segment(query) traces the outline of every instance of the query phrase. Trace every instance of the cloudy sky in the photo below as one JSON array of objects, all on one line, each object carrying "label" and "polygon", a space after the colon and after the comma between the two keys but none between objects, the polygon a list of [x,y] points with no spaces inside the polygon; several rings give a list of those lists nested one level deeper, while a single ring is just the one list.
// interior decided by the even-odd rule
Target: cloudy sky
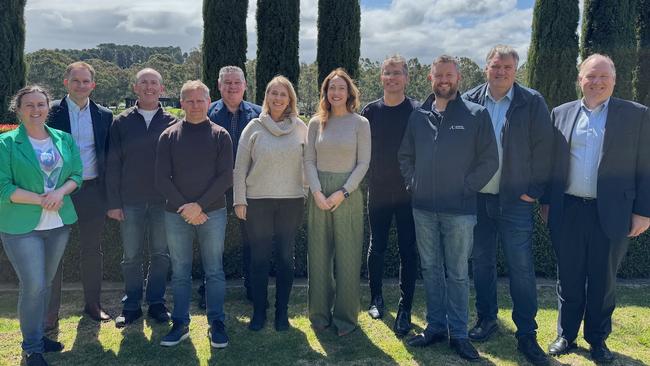
[{"label": "cloudy sky", "polygon": [[[361,32],[361,56],[376,60],[397,52],[408,58],[417,57],[423,62],[443,53],[470,57],[481,65],[488,49],[497,42],[513,45],[525,58],[530,38],[533,0],[361,0],[362,13]],[[26,10],[26,51],[30,52],[43,48],[91,48],[100,43],[137,44],[148,46],[180,46],[185,52],[200,45],[202,37],[202,0],[116,0],[106,1],[84,0],[28,0]],[[300,58],[302,62],[313,62],[316,56],[316,40],[317,0],[301,0],[300,45]],[[249,0],[248,29],[248,58],[254,58],[256,47],[255,20],[256,0]]]}]

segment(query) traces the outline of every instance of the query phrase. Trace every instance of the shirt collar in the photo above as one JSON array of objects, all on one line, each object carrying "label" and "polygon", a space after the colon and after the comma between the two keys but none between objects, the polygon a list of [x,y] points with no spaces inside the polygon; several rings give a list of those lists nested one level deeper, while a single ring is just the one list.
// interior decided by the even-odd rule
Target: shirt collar
[{"label": "shirt collar", "polygon": [[84,108],[80,108],[69,96],[70,95],[66,95],[66,101],[69,109],[72,111],[77,113],[85,111],[89,108],[90,103],[89,102],[89,98],[86,99],[86,102]]},{"label": "shirt collar", "polygon": [[498,103],[502,101],[503,101],[506,97],[508,102],[511,102],[513,98],[514,90],[514,86],[510,88],[503,98],[497,101],[492,97],[489,86],[487,87],[486,88],[486,97],[490,99],[493,103]]},{"label": "shirt collar", "polygon": [[608,98],[601,104],[597,107],[593,109],[589,109],[585,104],[584,101],[584,97],[580,100],[581,108],[582,109],[591,113],[599,113],[608,109],[608,105],[610,100],[610,98]]}]

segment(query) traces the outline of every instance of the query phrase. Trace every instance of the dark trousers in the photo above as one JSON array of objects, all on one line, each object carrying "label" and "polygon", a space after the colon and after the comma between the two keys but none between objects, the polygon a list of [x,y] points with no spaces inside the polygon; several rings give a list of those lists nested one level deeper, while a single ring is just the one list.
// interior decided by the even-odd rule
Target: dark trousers
[{"label": "dark trousers", "polygon": [[627,250],[629,241],[626,237],[613,239],[608,238],[601,227],[596,200],[586,200],[565,194],[563,219],[558,242],[553,243],[558,263],[558,281],[557,288],[559,303],[558,334],[569,340],[576,340],[581,321],[584,319],[584,339],[591,344],[597,344],[606,339],[611,332],[611,317],[615,307],[615,290],[617,270]]},{"label": "dark trousers", "polygon": [[474,230],[474,242],[472,256],[473,279],[476,292],[476,306],[478,319],[496,320],[498,311],[496,282],[497,282],[496,262],[497,252],[497,236],[500,240],[506,258],[509,281],[509,287],[513,305],[512,318],[517,328],[516,336],[535,334],[537,327],[535,319],[538,307],[537,303],[536,282],[532,244],[532,238],[534,226],[533,215],[533,204],[522,200],[501,204],[499,195],[485,194],[478,193],[477,202],[477,224]]},{"label": "dark trousers", "polygon": [[[100,303],[101,284],[103,276],[103,256],[101,244],[101,238],[104,228],[106,209],[104,190],[98,179],[84,181],[81,188],[71,196],[78,218],[80,255],[81,279],[85,303],[91,305]],[[62,277],[62,270],[63,260],[61,262],[52,283],[51,296],[46,318],[50,322],[58,319],[60,304]]]},{"label": "dark trousers", "polygon": [[382,288],[385,252],[388,244],[389,232],[394,216],[398,237],[398,247],[400,259],[399,279],[400,283],[400,299],[399,306],[410,312],[417,275],[417,252],[414,221],[410,201],[402,196],[388,193],[377,193],[370,191],[368,197],[368,211],[371,235],[367,259],[369,283],[372,298],[382,294]]},{"label": "dark trousers", "polygon": [[251,263],[250,270],[250,279],[254,308],[255,312],[265,312],[267,300],[270,259],[273,253],[276,271],[276,298],[275,305],[276,311],[286,311],[294,277],[294,256],[295,238],[298,228],[302,221],[304,208],[304,198],[295,199],[248,199],[246,227],[250,244]]}]

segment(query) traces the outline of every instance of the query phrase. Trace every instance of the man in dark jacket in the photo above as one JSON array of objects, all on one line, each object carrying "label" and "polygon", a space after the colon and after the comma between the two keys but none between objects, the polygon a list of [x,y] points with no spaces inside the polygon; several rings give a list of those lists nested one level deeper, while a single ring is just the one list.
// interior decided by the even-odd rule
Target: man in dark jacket
[{"label": "man in dark jacket", "polygon": [[417,246],[420,255],[422,275],[424,280],[427,308],[427,326],[425,331],[408,340],[410,346],[422,347],[436,342],[449,340],[450,345],[463,359],[478,360],[480,355],[469,341],[467,331],[469,291],[468,260],[471,251],[473,230],[476,220],[476,194],[492,177],[498,166],[498,156],[496,144],[488,112],[479,105],[462,99],[457,90],[460,77],[457,60],[449,56],[441,56],[434,60],[429,77],[432,83],[433,94],[417,109],[411,114],[398,155],[402,175],[411,194]]},{"label": "man in dark jacket", "polygon": [[[101,285],[103,273],[102,264],[101,236],[104,227],[106,211],[106,200],[104,180],[110,126],[113,116],[110,110],[93,102],[89,97],[95,87],[95,69],[85,62],[74,62],[67,67],[63,82],[68,92],[65,97],[52,103],[47,123],[51,127],[71,133],[80,151],[83,167],[83,183],[81,189],[71,196],[78,216],[80,251],[81,280],[84,291],[85,306],[84,311],[89,317],[97,321],[110,321],[110,317],[102,308],[100,304]],[[60,303],[61,281],[61,264],[52,284],[51,296],[45,328],[55,328],[58,322],[58,314]]]},{"label": "man in dark jacket", "polygon": [[612,330],[612,314],[615,308],[615,291],[617,270],[628,248],[629,238],[639,236],[650,227],[650,114],[647,107],[634,102],[612,97],[616,78],[615,65],[609,57],[597,53],[585,59],[580,66],[578,80],[584,98],[555,107],[551,114],[556,130],[553,173],[550,186],[542,207],[542,216],[547,217],[558,266],[558,295],[559,301],[558,336],[549,346],[550,355],[560,355],[575,348],[580,325],[584,319],[583,337],[590,345],[591,358],[597,363],[609,363],[615,359],[605,342]]},{"label": "man in dark jacket", "polygon": [[537,309],[536,282],[532,249],[532,237],[534,226],[533,214],[534,202],[541,197],[550,172],[553,135],[548,108],[543,98],[537,91],[525,88],[514,82],[519,54],[511,47],[497,44],[488,54],[486,68],[487,82],[465,93],[463,98],[485,106],[490,114],[499,150],[500,166],[496,173],[478,195],[477,224],[475,228],[472,258],[473,276],[476,292],[477,324],[469,331],[469,338],[478,341],[486,341],[497,329],[496,253],[498,236],[504,249],[510,282],[510,291],[513,303],[512,317],[517,327],[518,348],[532,364],[543,364],[547,362],[547,358],[536,339],[537,324],[535,320]]},{"label": "man in dark jacket", "polygon": [[150,261],[146,276],[146,300],[148,304],[148,315],[159,322],[169,322],[169,315],[165,305],[164,296],[170,262],[164,226],[165,198],[154,188],[154,167],[156,146],[161,133],[168,127],[175,123],[176,119],[162,108],[158,100],[164,89],[160,73],[150,67],[138,71],[133,89],[138,98],[135,105],[116,117],[111,127],[106,182],[108,205],[108,216],[120,222],[120,227],[123,249],[122,266],[125,289],[122,313],[115,320],[116,327],[120,328],[132,323],[143,315],[141,308],[143,288],[143,271],[145,236],[147,232]]}]

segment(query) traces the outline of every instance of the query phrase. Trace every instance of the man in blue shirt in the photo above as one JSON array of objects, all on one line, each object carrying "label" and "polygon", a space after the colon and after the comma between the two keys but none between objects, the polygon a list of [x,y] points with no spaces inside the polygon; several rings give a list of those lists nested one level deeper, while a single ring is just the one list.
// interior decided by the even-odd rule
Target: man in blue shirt
[{"label": "man in blue shirt", "polygon": [[575,341],[581,324],[584,320],[583,334],[590,347],[591,359],[597,363],[611,363],[614,357],[605,342],[612,330],[612,314],[615,308],[616,272],[627,251],[629,238],[638,236],[647,230],[650,224],[650,114],[647,107],[633,102],[612,97],[616,78],[615,65],[609,57],[595,53],[580,64],[578,80],[584,98],[555,107],[550,115],[557,130],[551,184],[542,206],[542,218],[547,218],[558,265],[558,288],[559,310],[557,338],[549,345],[549,353],[554,356],[565,353],[576,347]]},{"label": "man in blue shirt", "polygon": [[[222,98],[210,104],[208,111],[208,116],[211,121],[226,129],[231,136],[233,149],[233,162],[236,158],[239,140],[244,127],[254,118],[258,117],[261,111],[261,106],[242,100],[247,87],[244,71],[236,66],[224,66],[219,70],[218,85]],[[245,221],[240,221],[240,233],[242,253],[242,265],[247,299],[252,301],[249,279],[250,255],[250,249],[245,227]],[[233,205],[232,198],[232,189],[227,191],[227,208],[230,215]],[[199,288],[200,299],[199,306],[205,309],[205,298],[204,285]]]},{"label": "man in blue shirt", "polygon": [[497,329],[496,253],[498,237],[502,245],[507,262],[513,308],[512,317],[517,329],[515,334],[520,352],[533,364],[542,365],[548,362],[546,355],[537,342],[536,333],[537,294],[532,247],[532,237],[534,228],[533,211],[535,201],[542,196],[550,172],[553,135],[548,108],[542,96],[537,91],[523,87],[514,82],[519,58],[516,50],[509,46],[497,45],[490,50],[486,59],[487,82],[465,93],[464,98],[485,106],[490,114],[499,152],[500,167],[487,185],[480,190],[472,256],[473,276],[476,294],[477,324],[469,331],[469,337],[476,341],[486,341]]}]

